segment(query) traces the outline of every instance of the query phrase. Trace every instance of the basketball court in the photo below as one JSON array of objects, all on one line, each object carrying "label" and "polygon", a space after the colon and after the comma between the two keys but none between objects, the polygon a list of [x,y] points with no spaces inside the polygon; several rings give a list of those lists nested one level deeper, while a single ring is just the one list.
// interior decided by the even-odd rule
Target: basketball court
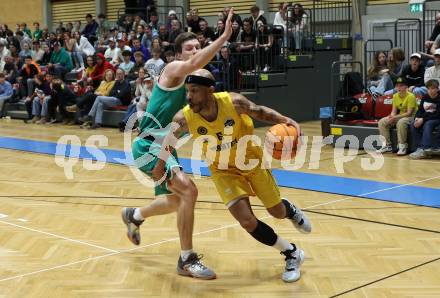
[{"label": "basketball court", "polygon": [[[120,161],[124,148],[123,135],[113,129],[86,131],[73,127],[57,125],[46,127],[15,121],[0,120],[0,195],[2,202],[0,209],[0,251],[2,258],[0,274],[0,297],[142,297],[153,296],[188,297],[440,297],[440,159],[416,160],[387,154],[381,170],[369,171],[362,169],[362,161],[371,157],[363,151],[355,152],[344,151],[345,156],[335,155],[333,146],[325,146],[320,154],[313,154],[311,137],[321,135],[319,122],[300,123],[309,139],[305,164],[296,171],[277,169],[275,176],[281,187],[282,196],[291,199],[308,214],[313,226],[312,234],[299,234],[287,220],[280,221],[270,217],[258,200],[252,201],[256,216],[271,225],[283,237],[295,243],[305,251],[306,259],[301,269],[302,275],[298,282],[287,284],[281,280],[285,260],[275,250],[258,243],[238,225],[221,201],[210,178],[205,176],[195,180],[200,193],[195,213],[194,243],[196,250],[204,255],[203,261],[215,270],[218,276],[217,280],[205,281],[182,277],[176,274],[179,243],[175,214],[148,219],[142,226],[142,244],[137,247],[127,240],[125,227],[120,218],[121,207],[146,205],[153,199],[153,191],[139,183],[129,168]],[[86,170],[84,161],[89,158],[82,148],[77,159],[71,159],[73,179],[67,179],[63,168],[54,161],[56,144],[63,135],[77,135],[83,148],[92,134],[107,136],[109,145],[100,147],[107,162],[101,170]],[[191,162],[191,147],[189,143],[179,152],[185,166]],[[353,154],[351,161],[343,163],[344,173],[338,172],[337,162]],[[258,128],[256,134],[263,135],[267,128]]]}]

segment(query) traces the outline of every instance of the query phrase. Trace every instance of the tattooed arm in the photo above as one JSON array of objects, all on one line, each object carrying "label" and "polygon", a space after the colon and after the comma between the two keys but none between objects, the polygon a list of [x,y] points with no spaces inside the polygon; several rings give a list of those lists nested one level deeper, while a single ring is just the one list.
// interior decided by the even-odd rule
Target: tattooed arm
[{"label": "tattooed arm", "polygon": [[297,130],[299,135],[301,135],[300,131],[300,127],[298,123],[290,118],[283,115],[272,109],[265,106],[257,105],[249,100],[241,94],[235,93],[230,93],[235,108],[238,114],[246,114],[255,119],[264,122],[272,124],[283,123],[294,126]]}]

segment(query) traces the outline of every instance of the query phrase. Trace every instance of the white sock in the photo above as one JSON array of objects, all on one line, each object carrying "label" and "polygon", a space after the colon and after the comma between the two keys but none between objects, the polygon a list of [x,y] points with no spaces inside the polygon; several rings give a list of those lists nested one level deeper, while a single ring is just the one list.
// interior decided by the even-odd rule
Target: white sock
[{"label": "white sock", "polygon": [[181,250],[180,256],[181,254],[182,261],[186,261],[188,258],[190,254],[194,252],[191,248],[190,250]]},{"label": "white sock", "polygon": [[140,208],[136,208],[134,212],[133,217],[134,219],[140,221],[144,220],[144,218],[141,213]]},{"label": "white sock", "polygon": [[292,250],[293,248],[292,244],[290,243],[286,240],[279,236],[278,237],[276,243],[272,246],[277,249],[281,252],[283,252],[287,250]]}]

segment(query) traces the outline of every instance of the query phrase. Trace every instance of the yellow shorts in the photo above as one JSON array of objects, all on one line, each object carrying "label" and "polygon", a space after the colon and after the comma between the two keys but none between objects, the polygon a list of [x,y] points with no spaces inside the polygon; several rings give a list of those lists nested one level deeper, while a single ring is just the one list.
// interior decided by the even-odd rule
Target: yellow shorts
[{"label": "yellow shorts", "polygon": [[281,199],[279,189],[274,179],[270,170],[257,168],[253,170],[244,172],[237,169],[220,170],[214,169],[211,170],[212,178],[219,194],[227,207],[234,199],[250,196],[257,196],[266,208],[270,208],[281,202]]}]

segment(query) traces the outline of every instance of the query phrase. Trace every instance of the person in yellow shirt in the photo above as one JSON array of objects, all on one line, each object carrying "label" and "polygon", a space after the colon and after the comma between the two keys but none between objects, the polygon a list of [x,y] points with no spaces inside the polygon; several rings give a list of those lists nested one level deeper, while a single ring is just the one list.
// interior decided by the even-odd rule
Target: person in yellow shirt
[{"label": "person in yellow shirt", "polygon": [[[202,69],[193,73],[186,78],[187,97],[189,104],[175,115],[173,121],[179,125],[176,131],[171,131],[162,146],[163,152],[171,149],[164,145],[171,139],[175,140],[183,134],[189,132],[194,140],[194,149],[202,147],[204,159],[208,163],[212,178],[217,190],[226,206],[234,217],[247,232],[258,241],[279,250],[285,257],[286,262],[285,271],[282,275],[282,279],[286,282],[293,282],[300,278],[300,267],[304,259],[304,252],[298,247],[277,235],[271,227],[254,216],[249,199],[250,196],[257,196],[264,205],[269,213],[276,218],[290,220],[298,230],[307,233],[311,233],[311,223],[301,210],[286,199],[281,197],[279,189],[270,170],[262,167],[263,150],[248,138],[253,134],[253,122],[251,118],[269,123],[283,123],[296,127],[300,131],[299,125],[293,120],[267,107],[256,105],[240,94],[224,92],[214,93],[215,80],[209,71]],[[163,157],[153,170],[153,177],[157,182],[164,177],[165,169],[165,161],[173,155],[160,155]],[[171,140],[169,144],[174,147]]]},{"label": "person in yellow shirt", "polygon": [[385,138],[385,142],[378,151],[380,153],[392,152],[390,133],[390,128],[397,127],[398,145],[398,150],[397,155],[401,156],[407,154],[408,148],[407,139],[408,125],[414,118],[417,107],[416,99],[415,95],[408,91],[408,86],[405,78],[399,77],[396,82],[396,86],[397,92],[393,96],[392,110],[390,115],[381,119],[378,124],[380,135]]}]

